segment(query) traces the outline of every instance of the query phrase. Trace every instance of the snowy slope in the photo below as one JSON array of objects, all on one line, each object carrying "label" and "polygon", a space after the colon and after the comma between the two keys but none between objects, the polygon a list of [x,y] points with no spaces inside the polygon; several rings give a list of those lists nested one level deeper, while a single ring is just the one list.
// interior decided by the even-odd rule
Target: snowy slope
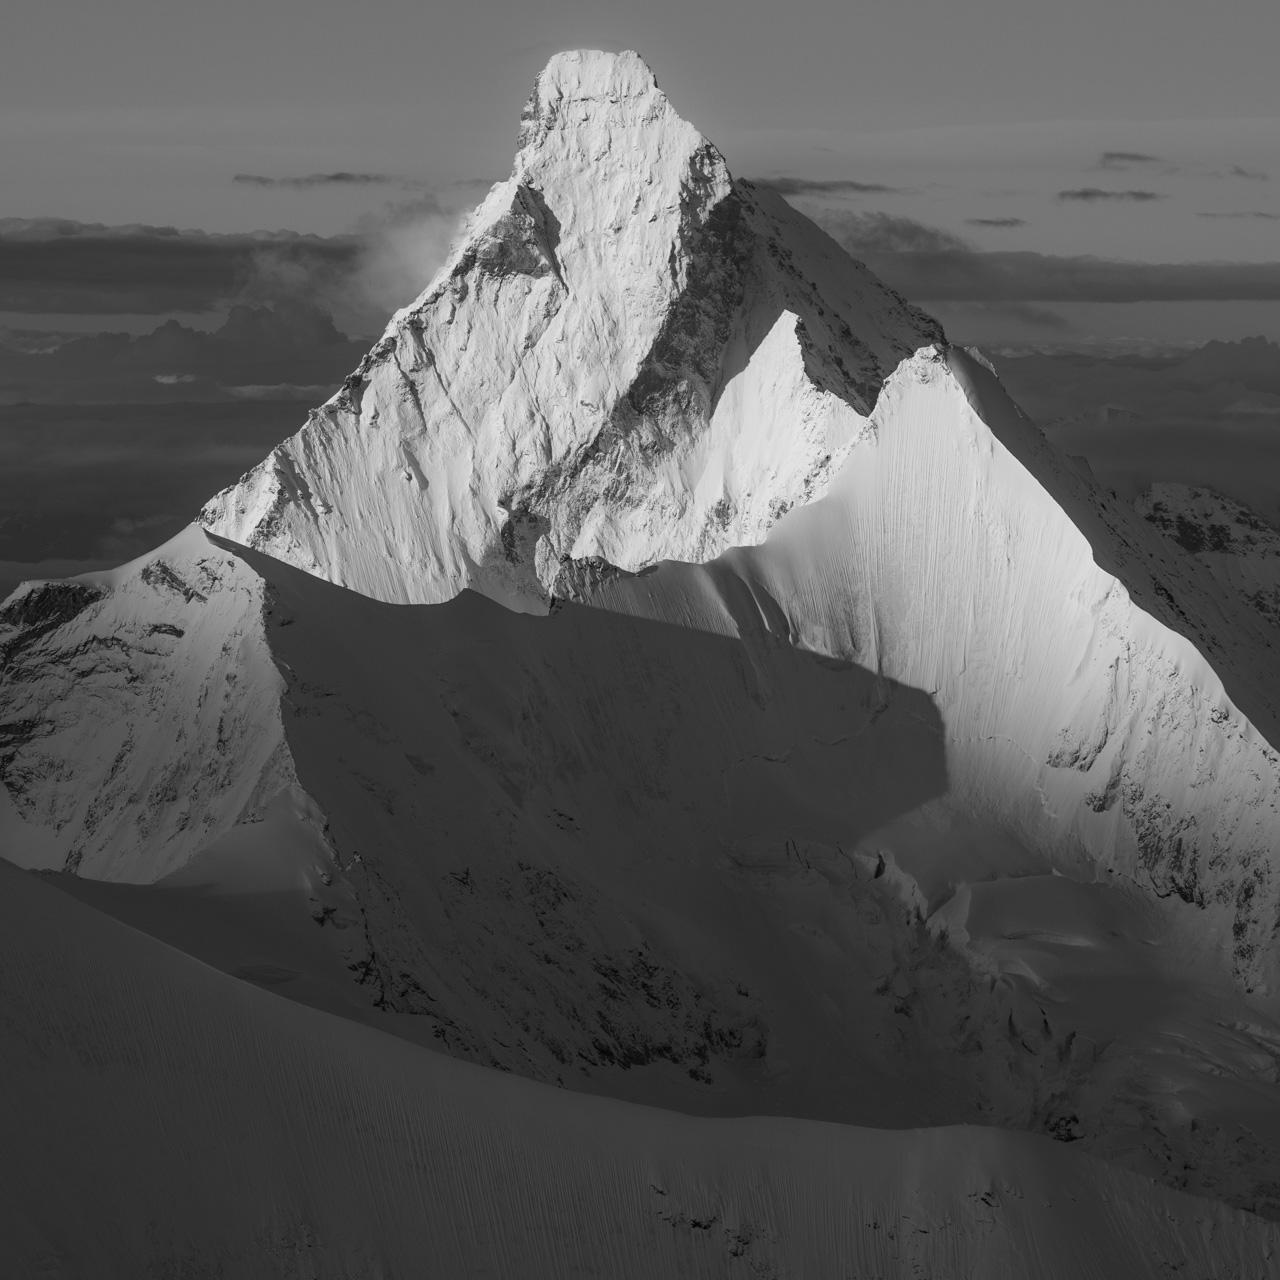
[{"label": "snowy slope", "polygon": [[1209,489],[1158,481],[1135,502],[1136,511],[1203,563],[1225,587],[1272,624],[1280,623],[1280,535],[1250,509]]},{"label": "snowy slope", "polygon": [[399,314],[343,391],[238,485],[213,498],[200,518],[210,530],[376,598],[403,602],[443,601],[468,584],[514,607],[541,610],[561,558],[599,556],[632,570],[664,558],[705,559],[734,544],[758,541],[781,512],[821,491],[864,424],[883,378],[918,345],[941,338],[941,328],[892,293],[777,196],[733,181],[720,154],[673,110],[635,54],[571,53],[551,59],[526,108],[512,177],[491,190],[446,265],[419,301]]},{"label": "snowy slope", "polygon": [[[237,573],[259,578],[264,633],[285,685],[279,707],[296,786],[150,887],[67,878],[74,894],[234,975],[476,1062],[569,1087],[713,1115],[780,1114],[893,1126],[979,1122],[1053,1133],[1165,1181],[1275,1214],[1280,1168],[1280,1021],[1275,1001],[1243,994],[1233,980],[1217,917],[1061,857],[1061,846],[1020,842],[967,783],[975,757],[927,692],[788,642],[795,605],[755,569],[793,524],[839,505],[839,495],[786,518],[764,549],[737,551],[704,567],[669,564],[633,578],[607,576],[594,608],[561,602],[549,618],[513,613],[469,591],[444,606],[386,606],[246,551]],[[298,786],[324,805],[298,804]]]},{"label": "snowy slope", "polygon": [[[1085,877],[1113,871],[1204,908],[1205,929],[1231,951],[1236,972],[1250,985],[1278,988],[1273,930],[1280,893],[1273,856],[1280,843],[1280,758],[1224,689],[1219,670],[1180,632],[1208,633],[1218,665],[1256,716],[1274,718],[1258,624],[1237,607],[1232,626],[1213,617],[1228,598],[1180,569],[1181,556],[1119,504],[1109,504],[1050,450],[982,366],[955,350],[923,353],[897,370],[873,416],[874,442],[854,450],[829,497],[789,516],[761,549],[733,553],[735,569],[777,610],[774,628],[800,647],[847,660],[930,693],[945,725],[949,786],[945,802],[882,837],[910,864],[926,901],[934,907],[959,883],[1029,866]],[[686,591],[664,604],[664,616],[717,630],[730,625],[716,601]],[[606,608],[653,608],[632,583],[614,579],[594,597]]]},{"label": "snowy slope", "polygon": [[985,1277],[1158,1277],[1182,1270],[1204,1277],[1264,1276],[1275,1264],[1280,1230],[1249,1215],[1167,1190],[1041,1139],[973,1128],[887,1133],[790,1120],[701,1120],[567,1093],[469,1066],[237,983],[0,865],[0,1064],[12,1104],[0,1111],[0,1227],[9,1274],[63,1277],[469,1275],[521,1278],[583,1276],[981,1275]]},{"label": "snowy slope", "polygon": [[100,878],[150,881],[183,863],[199,848],[237,822],[254,818],[265,803],[295,782],[278,709],[283,682],[265,642],[263,581],[192,526],[152,554],[112,571],[61,583],[24,583],[0,609],[0,846],[26,864],[71,869]]}]

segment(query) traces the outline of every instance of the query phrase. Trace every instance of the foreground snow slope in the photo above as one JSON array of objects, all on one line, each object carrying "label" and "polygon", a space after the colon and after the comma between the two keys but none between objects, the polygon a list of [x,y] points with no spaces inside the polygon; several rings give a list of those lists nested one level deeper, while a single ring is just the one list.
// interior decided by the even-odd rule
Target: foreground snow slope
[{"label": "foreground snow slope", "polygon": [[545,1276],[970,1275],[1005,1277],[1263,1277],[1274,1265],[1280,1230],[1249,1215],[1164,1189],[1040,1139],[975,1128],[886,1133],[789,1120],[702,1120],[566,1093],[470,1066],[254,990],[81,906],[0,862],[0,1062],[12,1104],[0,1111],[0,1228],[11,1273],[56,1277],[441,1275]]},{"label": "foreground snow slope", "polygon": [[[1053,1133],[1167,1181],[1274,1214],[1280,1171],[1280,1029],[1274,1001],[1244,995],[1233,980],[1224,922],[1175,895],[1163,900],[1000,817],[972,782],[982,761],[926,693],[852,661],[799,647],[797,595],[762,577],[795,522],[851,514],[836,493],[818,508],[789,516],[765,548],[597,584],[595,607],[559,602],[549,618],[513,613],[469,591],[443,606],[386,606],[246,550],[233,557],[236,578],[257,580],[260,632],[286,686],[278,706],[294,783],[152,886],[106,885],[68,876],[75,894],[243,979],[475,1061],[574,1088],[708,1114],[783,1114],[892,1127],[977,1121]],[[174,845],[155,847],[154,879],[174,862]],[[883,420],[880,441],[910,425]]]},{"label": "foreground snow slope", "polygon": [[405,602],[439,602],[469,584],[515,607],[542,610],[560,558],[598,555],[633,570],[663,558],[705,559],[732,545],[758,541],[782,511],[822,490],[864,423],[884,377],[918,345],[941,338],[940,326],[901,300],[778,196],[733,181],[718,151],[675,113],[636,54],[558,54],[541,74],[524,114],[512,177],[492,189],[436,280],[415,304],[401,312],[342,392],[237,485],[211,500],[201,518],[208,529],[378,599]]}]

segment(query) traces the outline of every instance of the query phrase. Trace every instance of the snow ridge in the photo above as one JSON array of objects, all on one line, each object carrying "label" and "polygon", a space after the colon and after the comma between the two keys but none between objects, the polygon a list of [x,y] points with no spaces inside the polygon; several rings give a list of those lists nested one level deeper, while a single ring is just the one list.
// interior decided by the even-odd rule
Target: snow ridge
[{"label": "snow ridge", "polygon": [[256,820],[267,801],[297,782],[283,730],[279,703],[285,687],[266,640],[266,583],[233,555],[216,546],[193,525],[161,548],[121,568],[63,583],[26,583],[0,609],[0,844],[26,864],[113,880],[152,882],[186,862],[198,849],[240,822]]}]

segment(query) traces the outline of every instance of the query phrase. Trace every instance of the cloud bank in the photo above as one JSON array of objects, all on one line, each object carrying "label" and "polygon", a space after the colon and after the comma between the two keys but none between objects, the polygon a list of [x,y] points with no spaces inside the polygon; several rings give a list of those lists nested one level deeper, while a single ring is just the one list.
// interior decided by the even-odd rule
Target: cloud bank
[{"label": "cloud bank", "polygon": [[252,294],[254,282],[266,273],[288,274],[315,281],[335,281],[351,271],[362,249],[355,237],[322,237],[291,232],[220,234],[145,225],[111,226],[43,218],[39,219],[0,219],[0,310],[31,313],[128,314],[202,313],[222,308],[228,301]]},{"label": "cloud bank", "polygon": [[1136,165],[1157,164],[1165,163],[1160,157],[1144,153],[1125,151],[1106,151],[1100,156],[1097,167],[1101,169],[1115,169],[1124,170]]},{"label": "cloud bank", "polygon": [[1028,251],[981,251],[949,231],[921,224],[903,216],[880,213],[825,212],[819,215],[820,224],[844,247],[909,299],[928,302],[995,302],[1008,303],[1280,300],[1280,263],[1146,263],[1081,256],[1057,256]]},{"label": "cloud bank", "polygon": [[874,183],[867,183],[844,179],[807,179],[791,177],[755,178],[750,180],[753,185],[774,191],[783,196],[793,196],[894,193],[899,192],[900,188]]},{"label": "cloud bank", "polygon": [[124,315],[208,314],[238,303],[312,302],[334,313],[349,333],[380,331],[392,311],[413,301],[443,261],[462,216],[426,192],[363,219],[351,234],[324,237],[288,231],[218,234],[197,230],[143,225],[109,226],[58,219],[0,219],[0,311],[30,314]]},{"label": "cloud bank", "polygon": [[412,185],[402,179],[385,174],[338,171],[293,177],[275,177],[263,175],[240,173],[233,176],[233,183],[263,187],[307,188],[329,186]]},{"label": "cloud bank", "polygon": [[1094,187],[1060,190],[1057,197],[1061,201],[1076,201],[1087,202],[1110,201],[1149,202],[1167,198],[1165,195],[1147,190],[1111,190]]},{"label": "cloud bank", "polygon": [[[0,219],[0,311],[40,314],[161,314],[224,312],[231,304],[305,301],[328,309],[349,334],[379,331],[391,312],[416,298],[444,259],[463,213],[427,192],[364,219],[351,234],[325,237],[289,232],[221,234],[140,225],[115,227],[53,219]],[[1280,263],[1148,263],[1022,251],[984,251],[953,232],[892,213],[825,209],[815,215],[827,231],[903,294],[917,301],[1010,303],[1280,300]],[[969,226],[1012,228],[1026,224],[1019,218],[971,218]],[[1262,210],[1199,215],[1280,221],[1280,215]]]}]

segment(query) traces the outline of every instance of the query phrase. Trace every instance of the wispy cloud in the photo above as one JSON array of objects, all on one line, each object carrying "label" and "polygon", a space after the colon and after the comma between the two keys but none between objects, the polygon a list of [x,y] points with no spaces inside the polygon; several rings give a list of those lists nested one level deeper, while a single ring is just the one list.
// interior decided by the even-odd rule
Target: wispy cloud
[{"label": "wispy cloud", "polygon": [[1086,187],[1059,191],[1058,199],[1062,201],[1079,201],[1083,202],[1114,201],[1147,202],[1167,198],[1164,194],[1143,190],[1110,190],[1094,187]]},{"label": "wispy cloud", "polygon": [[307,188],[331,186],[412,185],[402,179],[386,174],[339,171],[328,173],[318,173],[304,176],[282,177],[241,173],[234,175],[233,183],[268,188],[280,187],[293,188]]},{"label": "wispy cloud", "polygon": [[986,218],[976,217],[964,219],[967,225],[995,228],[1014,228],[1027,225],[1026,220],[1018,217],[1006,217]]},{"label": "wispy cloud", "polygon": [[1123,170],[1136,166],[1165,163],[1160,157],[1144,153],[1124,151],[1106,151],[1101,154],[1097,165],[1098,169]]},{"label": "wispy cloud", "polygon": [[1280,221],[1280,213],[1264,211],[1234,211],[1230,212],[1201,212],[1196,215],[1201,218],[1220,219],[1252,219],[1276,221]]},{"label": "wispy cloud", "polygon": [[754,185],[772,190],[785,197],[790,195],[861,194],[896,193],[901,189],[881,184],[860,182],[848,179],[807,179],[792,177],[756,178],[750,180]]},{"label": "wispy cloud", "polygon": [[1259,170],[1253,170],[1237,165],[1232,165],[1227,171],[1227,176],[1254,181],[1269,181],[1269,175]]},{"label": "wispy cloud", "polygon": [[817,218],[821,226],[855,256],[882,254],[971,254],[975,252],[974,245],[946,230],[926,225],[904,216],[878,212],[859,213],[845,212],[831,212]]}]

